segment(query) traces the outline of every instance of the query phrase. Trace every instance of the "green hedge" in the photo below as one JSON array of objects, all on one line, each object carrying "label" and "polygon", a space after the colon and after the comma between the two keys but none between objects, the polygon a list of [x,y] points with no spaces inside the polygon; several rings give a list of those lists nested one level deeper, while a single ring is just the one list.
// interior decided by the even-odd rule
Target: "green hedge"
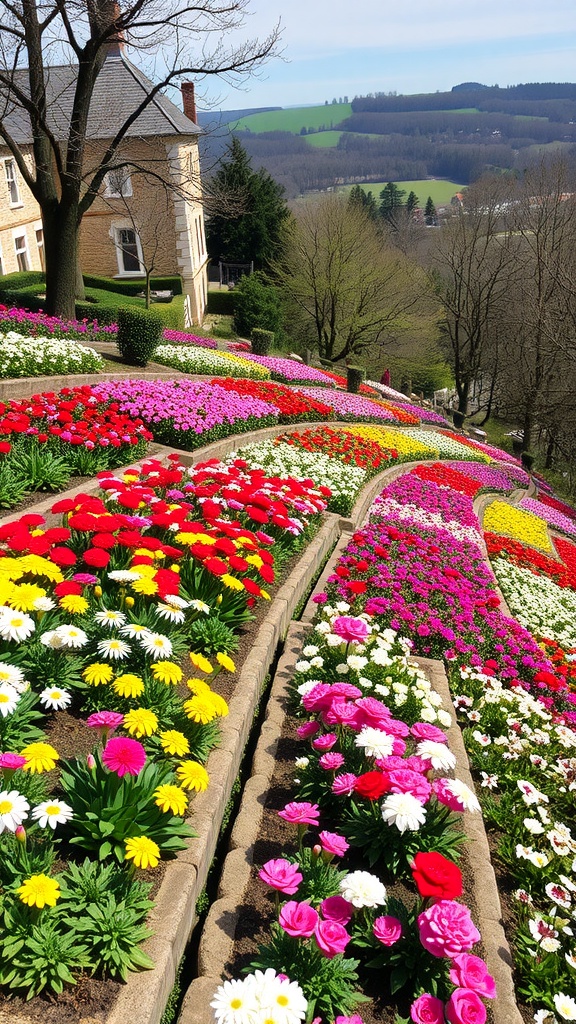
[{"label": "green hedge", "polygon": [[[126,296],[136,296],[145,290],[145,278],[117,279],[94,275],[83,275],[84,283],[86,288],[116,292]],[[160,291],[170,290],[176,295],[182,295],[182,281],[180,275],[170,275],[166,276],[159,276],[151,278],[151,289]]]},{"label": "green hedge", "polygon": [[161,319],[154,310],[141,309],[131,306],[125,306],[118,309],[118,333],[117,338],[118,348],[124,360],[131,365],[145,367],[151,358],[155,350],[161,342],[164,325]]},{"label": "green hedge", "polygon": [[233,291],[209,291],[207,299],[207,313],[214,314],[233,315],[235,307],[235,296]]}]

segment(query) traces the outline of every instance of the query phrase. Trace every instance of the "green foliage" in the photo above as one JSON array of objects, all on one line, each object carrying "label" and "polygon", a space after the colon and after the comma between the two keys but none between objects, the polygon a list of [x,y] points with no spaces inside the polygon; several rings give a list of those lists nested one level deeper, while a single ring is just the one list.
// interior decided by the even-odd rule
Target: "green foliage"
[{"label": "green foliage", "polygon": [[259,355],[266,355],[269,353],[274,341],[274,332],[258,328],[253,328],[251,335],[252,345],[252,353]]},{"label": "green foliage", "polygon": [[348,392],[356,394],[359,392],[360,386],[365,377],[366,372],[364,368],[357,366],[353,366],[349,365],[347,368],[347,388]]},{"label": "green foliage", "polygon": [[232,654],[238,647],[239,640],[234,631],[224,622],[214,615],[209,615],[193,621],[187,629],[187,638],[192,649],[209,657],[217,653]]},{"label": "green foliage", "polygon": [[39,696],[31,687],[22,694],[15,709],[10,715],[0,716],[0,750],[18,750],[30,743],[39,740],[43,735],[42,730],[34,723],[43,719],[44,715],[37,708]]},{"label": "green foliage", "polygon": [[59,491],[65,488],[72,474],[72,468],[64,456],[57,455],[52,451],[36,443],[26,449],[16,451],[11,462],[11,468],[15,475],[16,479],[21,478],[27,481],[29,491]]},{"label": "green foliage", "polygon": [[[251,275],[244,275],[234,290],[235,298],[234,317],[233,326],[237,334],[244,337],[250,337],[255,329],[263,329],[268,334],[278,332],[281,326],[282,315],[279,293],[275,286],[269,283],[263,274],[257,272]],[[273,335],[265,352],[253,347],[253,351],[259,354],[267,354],[273,341]]]},{"label": "green foliage", "polygon": [[79,915],[91,904],[104,905],[111,897],[122,902],[136,913],[139,921],[144,919],[154,903],[148,897],[153,884],[139,881],[114,863],[102,864],[87,857],[81,865],[70,861],[67,868],[60,877],[61,897],[58,906]]},{"label": "green foliage", "polygon": [[24,989],[27,1001],[46,989],[57,994],[62,992],[65,984],[77,984],[70,970],[91,966],[87,947],[79,942],[77,934],[71,931],[65,918],[57,911],[45,911],[38,917],[29,909],[21,905],[14,905],[11,909],[4,911],[4,928],[0,943],[0,983],[16,990]]},{"label": "green foliage", "polygon": [[77,319],[81,320],[85,319],[89,321],[97,320],[100,325],[110,325],[117,322],[118,306],[109,302],[77,301],[75,305],[75,312]]},{"label": "green foliage", "polygon": [[13,469],[12,460],[3,460],[0,464],[0,508],[12,508],[22,500],[29,489],[28,481],[25,476],[21,476]]},{"label": "green foliage", "polygon": [[140,921],[138,912],[123,901],[117,902],[111,895],[103,905],[89,904],[82,917],[74,920],[73,931],[80,939],[85,941],[92,961],[96,963],[100,969],[111,976],[127,981],[129,972],[140,969],[153,969],[154,963],[146,953],[138,948],[138,944],[147,938],[153,933]]},{"label": "green foliage", "polygon": [[[109,291],[131,296],[138,296],[145,289],[145,278],[133,279],[122,279],[93,275],[83,275],[85,287]],[[171,290],[175,296],[182,294],[182,279],[179,275],[151,277],[150,284],[152,290]]]},{"label": "green foliage", "polygon": [[121,863],[125,857],[125,840],[130,837],[145,836],[155,842],[164,856],[172,856],[179,850],[185,848],[184,838],[194,836],[193,830],[183,822],[182,818],[161,810],[154,801],[154,792],[160,784],[175,781],[170,765],[148,762],[137,776],[126,775],[120,779],[115,772],[106,770],[98,753],[94,768],[89,768],[85,760],[78,759],[69,763],[61,775],[61,785],[67,800],[74,810],[75,832],[71,842],[97,855],[101,861],[113,856]]},{"label": "green foliage", "polygon": [[381,865],[394,877],[407,875],[414,856],[419,852],[435,851],[452,860],[458,859],[461,847],[465,841],[465,835],[459,826],[459,817],[438,803],[428,802],[426,822],[416,831],[401,833],[395,826],[390,827],[383,819],[378,802],[351,799],[342,812],[342,830],[350,844],[361,849],[370,867]]},{"label": "green foliage", "polygon": [[236,302],[236,290],[232,291],[208,291],[206,312],[209,314],[222,315],[226,315],[233,316]]},{"label": "green foliage", "polygon": [[264,267],[278,252],[282,226],[290,215],[284,199],[284,188],[276,182],[266,170],[253,171],[247,154],[237,138],[233,138],[214,178],[213,184],[218,191],[236,203],[241,202],[242,211],[235,216],[216,214],[211,217],[207,225],[207,244],[210,257],[214,260],[221,258],[236,262],[253,263],[257,269]]},{"label": "green foliage", "polygon": [[117,340],[120,353],[127,363],[137,366],[145,367],[162,339],[163,325],[161,317],[154,310],[143,310],[126,307],[119,307],[118,312],[118,331]]},{"label": "green foliage", "polygon": [[259,945],[257,956],[246,970],[265,969],[270,967],[298,981],[308,1002],[308,1019],[318,1016],[325,1020],[335,1020],[338,1015],[351,1015],[359,1005],[368,999],[356,989],[358,960],[345,958],[341,953],[329,959],[322,953],[312,940],[304,941],[289,936],[275,921],[271,926],[271,938],[267,944]]},{"label": "green foliage", "polygon": [[338,871],[332,863],[326,863],[321,855],[315,855],[311,849],[304,847],[298,856],[298,861],[303,877],[298,890],[298,901],[306,901],[316,907],[325,899],[340,894],[340,882],[346,875],[347,871]]}]

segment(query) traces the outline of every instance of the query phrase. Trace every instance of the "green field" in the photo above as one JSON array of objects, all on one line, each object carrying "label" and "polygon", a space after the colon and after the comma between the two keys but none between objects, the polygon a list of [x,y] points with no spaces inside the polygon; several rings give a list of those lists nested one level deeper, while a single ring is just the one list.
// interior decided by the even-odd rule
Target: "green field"
[{"label": "green field", "polygon": [[318,129],[322,127],[329,129],[351,115],[352,109],[350,104],[328,104],[315,106],[284,109],[253,114],[247,116],[230,125],[231,131],[250,131],[256,133],[275,131],[283,131],[299,134],[302,128],[311,128]]},{"label": "green field", "polygon": [[[429,195],[436,206],[443,206],[449,204],[450,200],[455,193],[462,190],[465,186],[455,182],[442,179],[423,179],[425,180],[402,181],[395,182],[399,187],[405,190],[407,196],[410,191],[414,191],[418,198],[420,206],[423,208]],[[384,181],[376,183],[361,184],[362,188],[373,193],[377,201],[380,193],[388,182]],[[348,185],[339,187],[338,191],[346,193],[354,186]]]},{"label": "green field", "polygon": [[327,130],[329,131],[318,132],[308,135],[305,137],[308,144],[316,148],[335,148],[338,144],[340,138],[343,133],[335,130]]}]

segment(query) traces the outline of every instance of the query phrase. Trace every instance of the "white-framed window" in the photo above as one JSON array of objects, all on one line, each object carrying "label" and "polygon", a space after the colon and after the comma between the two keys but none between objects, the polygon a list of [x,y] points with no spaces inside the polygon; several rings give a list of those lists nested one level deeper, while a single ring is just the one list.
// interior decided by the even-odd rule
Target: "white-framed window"
[{"label": "white-framed window", "polygon": [[116,248],[119,272],[119,276],[142,276],[144,272],[142,247],[139,236],[133,225],[123,224],[113,225],[113,236]]},{"label": "white-framed window", "polygon": [[8,188],[10,207],[22,205],[19,188],[16,163],[14,159],[9,158],[4,160],[5,175]]},{"label": "white-framed window", "polygon": [[40,266],[42,271],[45,271],[45,260],[44,237],[43,227],[42,222],[37,222],[33,225],[34,228]]},{"label": "white-framed window", "polygon": [[26,271],[30,270],[30,262],[28,250],[28,243],[25,229],[18,229],[13,234],[15,253],[19,271]]},{"label": "white-framed window", "polygon": [[119,167],[108,172],[105,176],[105,187],[104,196],[107,198],[123,198],[132,197],[133,193],[129,167]]}]

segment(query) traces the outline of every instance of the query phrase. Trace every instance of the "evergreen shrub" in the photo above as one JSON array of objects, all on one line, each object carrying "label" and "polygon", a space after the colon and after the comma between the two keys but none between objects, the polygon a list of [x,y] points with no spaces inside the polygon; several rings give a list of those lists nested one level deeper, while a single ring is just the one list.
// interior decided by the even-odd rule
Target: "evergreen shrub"
[{"label": "evergreen shrub", "polygon": [[119,307],[117,311],[118,333],[117,337],[118,349],[124,360],[131,365],[145,367],[162,339],[164,324],[162,319],[155,310],[146,310],[135,307]]}]

